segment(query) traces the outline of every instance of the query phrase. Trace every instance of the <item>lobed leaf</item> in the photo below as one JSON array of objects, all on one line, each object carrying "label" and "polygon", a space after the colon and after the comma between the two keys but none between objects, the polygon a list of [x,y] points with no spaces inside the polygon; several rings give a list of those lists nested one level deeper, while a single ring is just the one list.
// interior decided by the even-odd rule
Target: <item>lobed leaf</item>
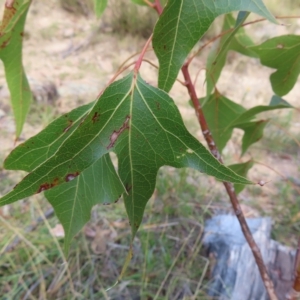
[{"label": "lobed leaf", "polygon": [[[252,160],[250,160],[244,163],[240,163],[227,166],[236,173],[240,175],[241,176],[246,177],[248,172],[253,166],[254,164]],[[235,191],[237,194],[241,192],[245,187],[245,185],[241,184],[234,184]]]},{"label": "lobed leaf", "polygon": [[[68,178],[68,182],[62,184],[46,192],[45,196],[54,208],[56,214],[64,228],[65,233],[64,248],[67,254],[71,240],[90,218],[90,212],[93,206],[99,203],[108,204],[115,202],[125,190],[115,170],[110,159],[109,154],[106,154],[76,177],[71,175]],[[93,107],[94,102],[77,108],[55,120],[39,133],[14,149],[5,161],[4,167],[7,169],[17,169],[24,170],[29,172],[33,170],[55,154],[61,145],[83,121],[89,110]]]},{"label": "lobed leaf", "polygon": [[43,163],[56,153],[59,149],[60,145],[64,142],[83,121],[85,116],[95,103],[91,103],[79,107],[66,114],[63,115],[55,120],[39,133],[33,137],[16,147],[4,161],[4,168],[12,170],[22,170],[30,172]]},{"label": "lobed leaf", "polygon": [[[286,108],[293,108],[290,104],[281,98],[275,95],[273,96],[269,105],[268,106],[260,105],[247,110],[242,106],[221,95],[217,91],[210,96],[203,107],[203,111],[216,144],[221,153],[231,136],[234,128],[239,128],[244,130],[245,132],[242,143],[242,153],[244,154],[249,146],[261,138],[263,129],[266,124],[265,121],[259,121],[255,123],[249,122],[258,114],[267,111]],[[203,98],[199,100],[202,102],[206,99]]]},{"label": "lobed leaf", "polygon": [[[213,176],[221,180],[244,184],[251,183],[218,162],[201,143],[190,134],[185,127],[179,112],[172,99],[164,92],[147,84],[142,78],[131,73],[122,79],[115,82],[108,87],[87,114],[85,119],[75,129],[57,148],[48,159],[41,163],[30,173],[9,193],[0,199],[0,205],[4,205],[57,186],[81,176],[87,168],[93,164],[110,151],[116,152],[118,159],[118,171],[126,191],[123,195],[133,234],[135,234],[141,222],[145,206],[154,191],[157,172],[161,166],[168,165],[179,168],[184,167],[190,167]],[[70,186],[65,183],[66,189]],[[59,132],[61,133],[62,125]]]},{"label": "lobed leaf", "polygon": [[235,127],[241,129],[245,132],[244,133],[242,140],[242,156],[250,146],[261,139],[263,136],[263,131],[265,127],[267,124],[268,120],[258,120],[260,121],[251,122],[247,122],[239,124],[236,124]]},{"label": "lobed leaf", "polygon": [[238,24],[235,24],[235,20],[231,14],[227,14],[224,19],[222,31],[223,32],[231,28],[235,28],[232,32],[226,35],[223,35],[216,45],[209,54],[206,65],[206,92],[207,96],[210,95],[220,76],[222,70],[225,65],[228,52],[232,50],[251,57],[257,57],[256,53],[246,48],[254,45],[253,41],[246,34],[245,30],[241,26],[243,22],[249,13],[245,13],[242,19],[238,19]]},{"label": "lobed leaf", "polygon": [[271,99],[270,103],[268,106],[262,105],[256,106],[248,110],[240,115],[240,117],[235,120],[235,124],[237,124],[240,122],[242,122],[250,118],[250,119],[254,117],[258,114],[264,112],[272,110],[288,108],[293,108],[293,106],[291,105],[286,101],[280,97],[276,95],[273,95]]},{"label": "lobed leaf", "polygon": [[[207,121],[209,127],[215,142],[220,152],[222,151],[231,137],[234,127],[235,122],[239,117],[241,115],[246,112],[246,109],[242,106],[225,97],[221,95],[217,92],[216,92],[210,96],[207,101],[203,107],[203,111]],[[204,98],[199,100],[203,102]]]},{"label": "lobed leaf", "polygon": [[53,188],[45,192],[46,197],[53,207],[57,216],[64,228],[65,233],[64,246],[65,253],[67,253],[72,239],[83,227],[89,220],[92,207],[97,204],[107,205],[118,201],[124,191],[124,187],[116,172],[109,156],[109,154],[106,154],[97,161],[81,173],[81,175],[68,182]]},{"label": "lobed leaf", "polygon": [[300,35],[285,35],[270,39],[266,41],[260,45],[249,48],[256,53],[259,57],[262,64],[268,67],[273,68],[278,70],[270,75],[270,79],[272,87],[274,93],[280,96],[286,95],[294,86],[296,82],[300,72]]},{"label": "lobed leaf", "polygon": [[270,14],[261,0],[213,0],[215,1],[207,0],[198,1],[190,0],[177,0],[168,2],[154,29],[153,43],[153,47],[160,63],[158,84],[160,88],[168,92],[173,85],[180,69],[189,53],[195,45],[208,29],[216,17],[235,11],[247,11],[256,13],[266,18],[275,23],[277,23],[275,18]]},{"label": "lobed leaf", "polygon": [[16,137],[18,137],[21,133],[26,116],[29,110],[30,104],[32,99],[32,95],[22,63],[22,48],[25,22],[27,14],[31,1],[14,1],[12,7],[6,5],[5,8],[2,21],[0,27],[0,58],[3,62],[4,65],[6,78],[11,97],[12,106],[14,114],[16,126]]}]

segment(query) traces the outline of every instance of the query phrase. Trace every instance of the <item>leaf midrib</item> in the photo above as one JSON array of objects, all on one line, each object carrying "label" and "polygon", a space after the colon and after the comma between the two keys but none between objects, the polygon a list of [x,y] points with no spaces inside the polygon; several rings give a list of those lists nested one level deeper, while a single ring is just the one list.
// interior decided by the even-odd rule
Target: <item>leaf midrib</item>
[{"label": "leaf midrib", "polygon": [[[146,106],[153,117],[157,122],[162,129],[164,131],[171,135],[181,142],[187,149],[191,148],[187,146],[179,137],[175,135],[171,132],[165,129],[163,126],[156,117],[151,109],[148,105],[146,100],[140,90],[138,86],[138,85],[136,86],[139,93]],[[207,163],[193,150],[195,155],[203,162],[208,165],[213,169],[217,171],[217,173],[219,173],[223,175],[231,178],[232,177],[215,168],[214,166],[210,165]],[[143,84],[144,87],[152,92],[157,94],[156,92],[152,90],[142,82],[138,82],[142,84]],[[158,96],[160,98],[161,98],[159,94]]]},{"label": "leaf midrib", "polygon": [[[175,46],[178,33],[178,29],[180,20],[180,17],[182,12],[183,0],[181,0],[181,3],[179,11],[176,25],[175,34],[173,41],[174,41],[172,46],[171,57],[170,61],[172,61],[174,53]],[[164,82],[163,90],[165,90],[166,85],[168,81],[169,76],[171,68],[171,63],[168,67],[168,71],[165,79]]]}]

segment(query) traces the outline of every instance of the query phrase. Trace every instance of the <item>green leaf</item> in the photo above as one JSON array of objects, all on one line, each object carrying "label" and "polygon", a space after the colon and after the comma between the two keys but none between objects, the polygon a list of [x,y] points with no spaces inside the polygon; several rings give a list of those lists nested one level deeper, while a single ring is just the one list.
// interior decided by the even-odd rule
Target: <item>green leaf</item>
[{"label": "green leaf", "polygon": [[190,0],[177,0],[168,2],[154,29],[153,43],[153,47],[160,63],[158,86],[168,92],[173,85],[180,69],[189,53],[203,35],[208,29],[216,17],[234,11],[247,11],[256,13],[266,18],[275,23],[277,23],[276,19],[269,13],[261,0],[213,0],[215,1],[207,0],[198,1]]},{"label": "green leaf", "polygon": [[3,62],[4,65],[6,78],[11,97],[12,106],[15,118],[16,128],[16,137],[20,136],[27,113],[28,113],[32,97],[31,91],[25,73],[22,63],[22,50],[24,26],[30,3],[30,1],[15,1],[12,8],[6,6],[4,12],[3,18],[0,27],[0,58]]},{"label": "green leaf", "polygon": [[[241,176],[246,177],[248,172],[253,166],[254,164],[252,160],[250,160],[244,163],[241,163],[235,164],[228,166],[230,169]],[[245,187],[245,185],[241,184],[234,184],[235,191],[237,194],[241,192]]]},{"label": "green leaf", "polygon": [[[131,2],[133,2],[135,4],[141,5],[145,5],[146,6],[147,5],[145,1],[141,0],[131,0]],[[150,2],[152,2],[151,0]]]},{"label": "green leaf", "polygon": [[94,2],[94,7],[95,13],[97,18],[100,18],[104,11],[107,6],[107,2],[109,1],[106,0],[93,0]]},{"label": "green leaf", "polygon": [[82,174],[71,181],[67,183],[65,183],[45,192],[46,197],[54,208],[56,214],[64,228],[65,234],[64,247],[65,253],[67,253],[72,239],[82,228],[89,220],[92,207],[97,204],[102,204],[106,205],[118,201],[124,191],[123,185],[118,176],[110,159],[109,154],[106,154],[88,168],[82,172]]},{"label": "green leaf", "polygon": [[243,18],[238,20],[238,24],[235,24],[235,20],[231,14],[227,14],[224,19],[224,23],[223,25],[222,32],[234,28],[232,32],[223,36],[209,54],[207,61],[206,68],[206,73],[207,89],[206,94],[210,95],[220,76],[222,70],[226,62],[227,55],[230,50],[232,50],[251,57],[257,57],[256,53],[246,48],[254,45],[253,41],[246,34],[245,30],[241,26],[249,13],[245,13]]},{"label": "green leaf", "polygon": [[238,13],[234,27],[236,28],[240,27],[249,15],[250,13],[246,11],[239,11]]},{"label": "green leaf", "polygon": [[213,176],[221,180],[244,184],[249,184],[249,181],[237,175],[229,169],[218,162],[201,143],[190,134],[184,126],[182,119],[178,110],[172,99],[164,92],[149,85],[134,74],[130,74],[124,78],[113,83],[107,88],[89,112],[85,119],[59,147],[56,153],[38,166],[30,173],[9,193],[0,199],[0,205],[4,205],[57,186],[79,175],[109,151],[113,151],[117,154],[119,175],[126,189],[126,193],[123,193],[126,208],[131,224],[133,236],[135,234],[141,222],[145,206],[154,191],[157,172],[161,166],[168,165],[178,168],[185,167],[190,167]]},{"label": "green leaf", "polygon": [[[217,92],[216,92],[210,96],[208,100],[203,107],[203,111],[207,121],[209,127],[215,142],[220,152],[223,150],[231,136],[234,128],[235,120],[237,120],[241,114],[245,113],[246,109],[240,105],[221,95]],[[201,103],[205,98],[200,99]]]},{"label": "green leaf", "polygon": [[[74,180],[62,184],[46,192],[45,195],[53,207],[65,231],[65,240],[64,245],[65,251],[67,254],[71,240],[90,218],[90,210],[96,203],[109,204],[116,201],[124,191],[124,187],[115,171],[108,153],[85,170],[77,177],[74,176]],[[95,103],[91,103],[77,108],[55,120],[39,133],[14,149],[5,161],[4,167],[7,169],[18,169],[30,172],[55,154],[61,145],[83,121],[87,113]]]},{"label": "green leaf", "polygon": [[267,106],[262,105],[254,107],[241,114],[240,117],[235,120],[236,125],[237,124],[246,120],[252,118],[259,113],[260,113],[272,110],[288,108],[293,108],[293,106],[291,105],[286,101],[280,97],[276,95],[273,95],[271,99],[271,101],[269,105]]},{"label": "green leaf", "polygon": [[[293,108],[290,104],[283,99],[275,95],[273,96],[269,105],[267,106],[260,105],[247,110],[242,106],[221,95],[217,91],[210,96],[203,107],[203,111],[215,142],[220,152],[223,150],[231,136],[234,128],[242,128],[239,126],[243,126],[242,130],[248,126],[243,141],[243,154],[247,149],[255,140],[256,136],[249,138],[251,135],[251,130],[257,130],[256,125],[251,127],[249,122],[259,113],[271,110],[287,108]],[[200,99],[201,104],[205,99],[204,98]],[[249,125],[240,125],[244,123]]]},{"label": "green leaf", "polygon": [[73,132],[81,123],[83,121],[86,114],[92,107],[95,103],[91,103],[79,107],[63,115],[55,120],[39,133],[35,136],[29,139],[15,148],[5,160],[4,165],[5,168],[11,170],[23,170],[29,172],[33,170],[44,162],[56,153],[61,145]]},{"label": "green leaf", "polygon": [[267,124],[268,120],[258,120],[260,121],[242,123],[240,124],[236,124],[235,127],[239,128],[243,130],[244,130],[244,135],[242,141],[242,156],[250,146],[254,143],[258,141],[262,138],[264,129]]},{"label": "green leaf", "polygon": [[285,35],[270,39],[260,45],[249,48],[253,51],[256,52],[260,59],[261,63],[265,66],[272,68],[277,69],[277,71],[271,74],[270,79],[272,87],[274,93],[281,96],[288,94],[294,86],[296,82],[300,72],[300,35]]}]

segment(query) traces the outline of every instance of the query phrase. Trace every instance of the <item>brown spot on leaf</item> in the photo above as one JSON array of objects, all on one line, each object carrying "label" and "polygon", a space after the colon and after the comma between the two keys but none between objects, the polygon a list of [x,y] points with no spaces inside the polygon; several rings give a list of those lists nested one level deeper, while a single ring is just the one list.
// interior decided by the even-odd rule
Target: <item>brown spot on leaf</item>
[{"label": "brown spot on leaf", "polygon": [[73,121],[72,120],[68,120],[68,125],[65,129],[64,127],[63,133],[64,132],[70,131],[69,130],[72,126],[73,125]]},{"label": "brown spot on leaf", "polygon": [[23,30],[20,34],[21,37],[24,37],[24,33]]},{"label": "brown spot on leaf", "polygon": [[95,112],[92,118],[92,122],[94,123],[98,121],[100,116],[101,115],[97,112]]},{"label": "brown spot on leaf", "polygon": [[9,43],[10,42],[10,38],[6,40],[0,45],[1,50],[2,49],[5,48]]},{"label": "brown spot on leaf", "polygon": [[59,178],[56,177],[51,184],[51,187],[57,186],[59,183]]},{"label": "brown spot on leaf", "polygon": [[160,103],[156,101],[155,103],[156,103],[157,110],[160,110]]},{"label": "brown spot on leaf", "polygon": [[2,21],[0,25],[0,36],[4,35],[3,34],[3,32],[12,19],[16,12],[16,10],[13,6],[14,2],[13,0],[7,0],[5,4],[5,8],[4,13],[2,19]]},{"label": "brown spot on leaf", "polygon": [[50,183],[47,182],[41,185],[40,186],[37,192],[38,193],[39,193],[54,187],[58,185],[59,183],[59,178],[56,178]]},{"label": "brown spot on leaf", "polygon": [[283,47],[285,46],[281,43],[277,44],[276,48],[281,49],[285,48]]},{"label": "brown spot on leaf", "polygon": [[37,192],[38,193],[39,193],[46,190],[50,189],[50,184],[49,183],[45,183],[41,185],[40,186]]},{"label": "brown spot on leaf", "polygon": [[128,125],[130,118],[130,116],[127,116],[124,123],[123,124],[119,129],[120,130],[117,130],[113,131],[113,132],[110,137],[110,143],[107,147],[107,149],[109,149],[113,147],[114,147],[114,145],[116,141],[121,134],[121,133],[127,129],[129,129],[129,125]]}]

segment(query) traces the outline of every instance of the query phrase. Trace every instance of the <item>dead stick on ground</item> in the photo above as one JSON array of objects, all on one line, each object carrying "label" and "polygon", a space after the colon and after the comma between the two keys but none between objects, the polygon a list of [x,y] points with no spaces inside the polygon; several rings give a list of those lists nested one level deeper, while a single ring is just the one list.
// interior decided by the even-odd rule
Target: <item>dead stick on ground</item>
[{"label": "dead stick on ground", "polygon": [[298,239],[298,243],[297,250],[295,260],[295,273],[294,275],[295,277],[293,286],[289,292],[286,296],[286,299],[291,300],[295,300],[299,299],[300,293],[300,238]]}]

